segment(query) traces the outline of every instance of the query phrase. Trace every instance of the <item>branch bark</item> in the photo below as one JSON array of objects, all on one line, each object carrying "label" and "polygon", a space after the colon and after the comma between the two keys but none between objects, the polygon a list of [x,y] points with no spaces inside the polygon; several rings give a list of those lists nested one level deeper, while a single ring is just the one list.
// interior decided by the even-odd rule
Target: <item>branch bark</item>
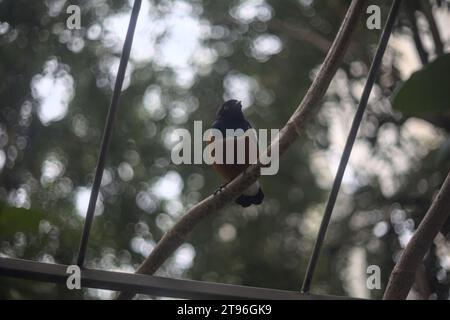
[{"label": "branch bark", "polygon": [[[352,0],[348,11],[320,69],[302,101],[276,138],[264,153],[269,154],[274,147],[279,147],[279,155],[283,154],[296,139],[307,122],[318,108],[320,102],[323,97],[343,58],[357,24],[358,18],[363,11],[364,0]],[[247,188],[258,179],[262,164],[258,163],[249,167],[246,171],[237,177],[227,185],[225,189],[216,195],[209,196],[191,208],[163,237],[135,273],[143,274],[153,274],[176,249],[184,242],[191,231],[202,219],[215,213],[234,200]],[[135,293],[121,293],[117,299],[131,299]]]},{"label": "branch bark", "polygon": [[413,236],[404,250],[392,273],[384,295],[384,299],[394,300],[397,299],[405,299],[414,281],[418,267],[420,266],[425,255],[442,226],[450,214],[450,172],[444,183],[425,216]]}]

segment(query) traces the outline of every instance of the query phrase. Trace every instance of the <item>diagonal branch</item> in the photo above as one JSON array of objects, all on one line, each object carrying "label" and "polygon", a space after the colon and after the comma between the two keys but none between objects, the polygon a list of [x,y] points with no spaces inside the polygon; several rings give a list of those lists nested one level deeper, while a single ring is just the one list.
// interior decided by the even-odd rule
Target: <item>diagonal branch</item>
[{"label": "diagonal branch", "polygon": [[450,214],[450,172],[444,183],[425,216],[413,236],[404,250],[392,273],[384,295],[384,299],[392,300],[397,299],[405,299],[414,281],[417,270],[421,264],[422,260],[442,226]]},{"label": "diagonal branch", "polygon": [[[304,98],[278,136],[264,153],[269,154],[271,149],[279,148],[279,155],[283,154],[296,139],[308,121],[317,110],[321,101],[343,58],[357,24],[358,18],[363,11],[364,0],[352,0],[348,11],[320,69]],[[211,195],[192,207],[175,225],[172,229],[168,231],[158,243],[136,272],[142,274],[153,274],[164,262],[186,239],[188,235],[203,218],[213,214],[235,199],[259,177],[262,164],[259,163],[251,166],[243,173],[230,182],[224,190],[215,196]],[[121,293],[117,299],[131,299],[135,294]]]}]

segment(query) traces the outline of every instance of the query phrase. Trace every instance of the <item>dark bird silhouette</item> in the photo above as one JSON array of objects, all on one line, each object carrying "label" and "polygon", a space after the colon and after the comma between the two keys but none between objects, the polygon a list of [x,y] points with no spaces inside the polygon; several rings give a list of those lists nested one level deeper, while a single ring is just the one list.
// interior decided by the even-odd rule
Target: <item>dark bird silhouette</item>
[{"label": "dark bird silhouette", "polygon": [[[227,180],[227,183],[232,180],[246,169],[250,164],[250,148],[251,140],[248,135],[252,133],[247,131],[252,128],[251,124],[246,120],[242,110],[242,105],[240,101],[234,100],[228,100],[218,109],[214,123],[213,121],[212,127],[221,131],[223,138],[223,159],[222,164],[215,161],[213,164],[214,169],[223,177]],[[243,194],[236,199],[236,203],[243,207],[247,207],[253,204],[257,205],[263,203],[264,195],[260,187],[259,181],[257,181],[244,191]],[[242,129],[247,135],[242,136],[245,140],[245,159],[244,163],[239,164],[237,160],[239,151],[237,142],[240,137],[226,137],[226,129],[234,129],[232,130]],[[233,139],[234,149],[234,160],[232,164],[226,164],[226,146],[231,141],[228,139]],[[256,142],[256,136],[253,135],[255,138],[254,142]]]}]

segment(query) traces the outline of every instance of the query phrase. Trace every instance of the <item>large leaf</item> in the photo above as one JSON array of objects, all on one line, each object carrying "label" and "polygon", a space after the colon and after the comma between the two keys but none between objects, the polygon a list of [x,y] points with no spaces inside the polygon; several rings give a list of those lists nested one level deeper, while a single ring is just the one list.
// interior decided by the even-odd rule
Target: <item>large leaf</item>
[{"label": "large leaf", "polygon": [[43,214],[37,210],[20,208],[10,207],[0,203],[0,239],[9,237],[20,231],[23,232],[37,232],[39,223],[43,218]]},{"label": "large leaf", "polygon": [[415,73],[403,84],[393,99],[393,108],[407,115],[416,116],[425,116],[450,115],[450,54],[445,54]]}]

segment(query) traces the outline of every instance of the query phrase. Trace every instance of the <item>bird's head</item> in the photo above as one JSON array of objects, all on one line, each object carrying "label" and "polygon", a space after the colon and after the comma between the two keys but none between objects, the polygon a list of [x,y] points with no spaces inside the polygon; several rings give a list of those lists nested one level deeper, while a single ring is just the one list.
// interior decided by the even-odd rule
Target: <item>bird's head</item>
[{"label": "bird's head", "polygon": [[220,118],[238,118],[243,117],[241,101],[236,100],[232,99],[227,101],[220,107],[219,108],[217,112],[217,117]]}]

